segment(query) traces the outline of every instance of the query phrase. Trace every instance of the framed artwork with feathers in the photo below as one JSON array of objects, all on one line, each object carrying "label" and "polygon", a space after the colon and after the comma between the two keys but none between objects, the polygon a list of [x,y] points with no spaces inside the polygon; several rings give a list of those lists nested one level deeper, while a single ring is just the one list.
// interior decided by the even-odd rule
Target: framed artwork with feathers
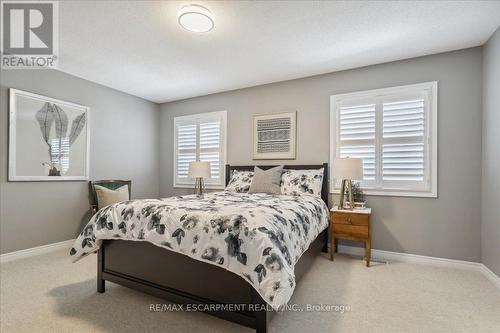
[{"label": "framed artwork with feathers", "polygon": [[16,89],[9,88],[9,181],[80,181],[88,180],[89,176],[89,107]]}]

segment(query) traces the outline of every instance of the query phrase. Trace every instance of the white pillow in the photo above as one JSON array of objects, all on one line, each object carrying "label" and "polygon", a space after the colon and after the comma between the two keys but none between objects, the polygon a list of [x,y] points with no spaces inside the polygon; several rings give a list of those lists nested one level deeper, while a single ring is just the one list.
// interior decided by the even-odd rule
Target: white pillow
[{"label": "white pillow", "polygon": [[225,189],[227,191],[233,192],[244,193],[248,192],[254,175],[254,171],[242,171],[234,170],[231,177],[230,181]]},{"label": "white pillow", "polygon": [[306,194],[318,196],[321,196],[322,185],[323,179],[323,168],[318,169],[306,170],[299,170],[287,169],[283,170],[283,173],[281,179],[281,193],[285,195],[299,195]]},{"label": "white pillow", "polygon": [[125,185],[115,190],[111,190],[105,187],[98,185],[93,185],[97,196],[98,206],[99,210],[100,209],[113,204],[120,202],[129,200],[129,194],[128,185]]}]

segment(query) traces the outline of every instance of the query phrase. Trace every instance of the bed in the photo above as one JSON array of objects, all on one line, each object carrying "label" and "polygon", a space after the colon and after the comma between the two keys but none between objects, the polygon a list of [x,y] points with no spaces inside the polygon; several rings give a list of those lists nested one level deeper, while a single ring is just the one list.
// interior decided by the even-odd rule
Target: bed
[{"label": "bed", "polygon": [[[105,293],[105,281],[109,281],[181,304],[188,304],[194,309],[255,329],[259,333],[267,332],[267,323],[277,309],[288,301],[296,285],[322,250],[326,252],[328,216],[328,164],[319,165],[288,165],[285,169],[323,169],[321,197],[305,196],[277,196],[273,195],[219,192],[207,194],[200,200],[193,196],[175,197],[157,200],[132,200],[109,206],[99,211],[82,231],[70,253],[75,261],[98,250],[97,292]],[[253,166],[226,166],[226,186],[234,170],[243,171],[253,170]],[[265,169],[273,166],[258,166]]]}]

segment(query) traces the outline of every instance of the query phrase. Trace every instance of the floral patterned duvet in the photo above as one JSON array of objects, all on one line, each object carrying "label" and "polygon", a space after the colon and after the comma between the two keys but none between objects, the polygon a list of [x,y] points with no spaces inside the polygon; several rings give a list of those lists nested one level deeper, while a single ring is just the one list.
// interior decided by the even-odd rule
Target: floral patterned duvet
[{"label": "floral patterned duvet", "polygon": [[131,200],[111,205],[100,210],[94,215],[76,240],[70,254],[74,262],[89,254],[97,251],[103,239],[116,239],[146,241],[169,250],[184,254],[192,258],[222,267],[246,279],[264,299],[268,303],[275,308],[287,303],[292,295],[295,286],[294,265],[311,243],[328,225],[328,208],[320,197],[309,195],[294,196],[224,192],[208,193],[202,198],[191,195],[159,199]]}]

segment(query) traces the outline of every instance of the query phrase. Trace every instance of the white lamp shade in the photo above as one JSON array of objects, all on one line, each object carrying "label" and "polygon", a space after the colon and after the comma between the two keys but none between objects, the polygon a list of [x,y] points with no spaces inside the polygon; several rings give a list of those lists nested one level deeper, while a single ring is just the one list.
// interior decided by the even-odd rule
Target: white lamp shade
[{"label": "white lamp shade", "polygon": [[189,169],[188,173],[189,177],[194,178],[210,178],[211,176],[210,162],[203,162],[198,161],[194,162],[189,162]]},{"label": "white lamp shade", "polygon": [[335,179],[363,180],[363,160],[359,158],[335,158],[333,166],[333,175]]}]

